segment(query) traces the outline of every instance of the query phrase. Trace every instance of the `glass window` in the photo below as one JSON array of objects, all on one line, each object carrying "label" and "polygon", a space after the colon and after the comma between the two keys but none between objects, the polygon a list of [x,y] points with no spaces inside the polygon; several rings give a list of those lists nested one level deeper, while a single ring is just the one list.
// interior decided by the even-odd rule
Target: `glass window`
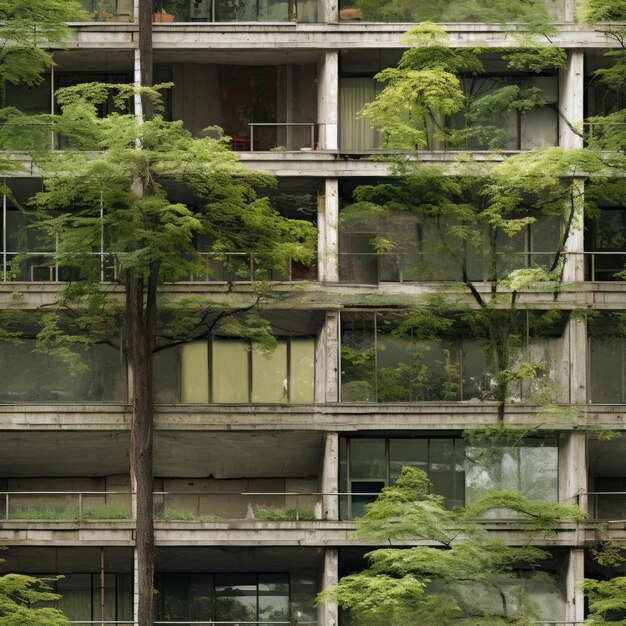
[{"label": "glass window", "polygon": [[[409,466],[421,469],[427,473],[432,483],[432,493],[445,496],[447,506],[455,506],[464,503],[465,480],[464,455],[464,441],[458,438],[407,438],[354,438],[340,439],[339,480],[342,493],[346,488],[352,495],[341,498],[340,508],[342,519],[364,515],[364,505],[375,500],[376,495],[384,486],[395,483],[400,474],[402,467]],[[349,464],[344,458],[349,454]]]},{"label": "glass window", "polygon": [[501,446],[487,443],[483,446],[471,446],[466,448],[465,462],[466,478],[466,496],[468,502],[472,502],[487,492],[495,490],[510,490],[537,501],[548,502],[558,502],[558,447],[554,439],[529,439],[516,446]]},{"label": "glass window", "polygon": [[215,574],[215,620],[220,621],[232,622],[243,621],[254,622],[257,618],[257,583],[255,575],[230,574]]},{"label": "glass window", "polygon": [[[127,398],[125,365],[119,351],[107,345],[98,345],[82,350],[78,349],[79,360],[84,367],[74,373],[67,362],[53,355],[35,351],[35,340],[25,340],[15,345],[0,341],[0,369],[3,373],[3,383],[0,387],[0,401],[26,403],[41,402],[90,402],[95,401],[126,402]],[[31,383],[37,380],[37,386]]]},{"label": "glass window", "polygon": [[154,355],[153,366],[153,370],[155,397],[157,402],[171,404],[181,401],[180,385],[181,371],[181,346],[176,346],[158,352]]}]

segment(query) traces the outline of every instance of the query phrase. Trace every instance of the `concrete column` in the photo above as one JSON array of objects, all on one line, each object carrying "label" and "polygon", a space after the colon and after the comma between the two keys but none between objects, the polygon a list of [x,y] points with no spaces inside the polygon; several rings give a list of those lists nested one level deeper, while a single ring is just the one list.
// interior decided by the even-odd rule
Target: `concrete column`
[{"label": "concrete column", "polygon": [[584,549],[576,548],[570,550],[568,560],[566,564],[566,573],[565,577],[566,589],[566,610],[565,621],[572,622],[581,623],[585,620],[584,611],[584,595],[582,591],[579,587],[580,582],[584,579]]},{"label": "concrete column", "polygon": [[[140,59],[140,53],[137,47],[134,52],[134,56],[133,79],[135,87],[139,87],[141,84]],[[139,94],[135,92],[134,97],[134,105],[135,115],[140,118],[143,116],[141,98]],[[134,13],[138,16],[138,12]],[[136,7],[136,12],[137,10],[137,5]]]},{"label": "concrete column", "polygon": [[566,504],[578,504],[584,512],[587,512],[587,496],[582,494],[586,494],[588,490],[587,479],[586,448],[586,433],[573,431],[566,433],[561,433],[559,441],[559,501]]},{"label": "concrete column", "polygon": [[323,282],[338,282],[339,251],[338,246],[339,212],[339,195],[337,179],[326,179],[324,193],[319,195],[318,202],[318,279]]},{"label": "concrete column", "polygon": [[339,64],[337,51],[323,52],[317,67],[318,107],[319,141],[319,148],[325,150],[338,150],[339,82]]},{"label": "concrete column", "polygon": [[564,398],[566,402],[573,404],[587,404],[587,378],[586,374],[587,356],[587,333],[586,320],[578,318],[568,320],[563,335],[564,347],[562,357],[562,365],[560,369],[565,380],[569,384]]},{"label": "concrete column", "polygon": [[139,596],[138,575],[138,560],[136,547],[133,551],[133,621],[138,623],[138,600]]},{"label": "concrete column", "polygon": [[[324,554],[324,561],[322,565],[321,580],[321,590],[330,588],[336,585],[338,581],[338,550],[335,548],[326,548]],[[339,613],[337,603],[325,602],[318,607],[318,626],[338,626],[339,621],[338,616]]]},{"label": "concrete column", "polygon": [[[583,138],[574,131],[581,132],[584,115],[584,52],[575,50],[568,53],[567,68],[559,73],[559,146],[568,149],[583,148]],[[564,278],[565,282],[584,281],[584,211],[582,194],[584,190],[584,183],[581,179],[574,182],[580,195],[575,210],[574,218],[565,245],[565,259]]]},{"label": "concrete column", "polygon": [[565,244],[565,262],[563,274],[563,280],[566,282],[581,282],[585,280],[584,245],[584,181],[581,179],[575,179],[572,183],[575,188],[574,213],[569,232]]},{"label": "concrete column", "polygon": [[316,348],[316,368],[315,403],[338,402],[339,398],[339,313],[335,311],[327,311],[323,328],[320,333]]},{"label": "concrete column", "polygon": [[[324,457],[322,462],[321,481],[321,492],[324,494],[337,494],[339,490],[338,478],[339,470],[339,438],[338,433],[327,433],[325,436]],[[339,503],[338,496],[334,495],[326,495],[321,498],[322,504],[322,518],[328,520],[339,520]]]},{"label": "concrete column", "polygon": [[567,22],[575,22],[575,0],[565,0],[564,7],[563,21]]},{"label": "concrete column", "polygon": [[564,148],[581,148],[583,144],[582,138],[572,129],[575,128],[579,133],[582,129],[580,126],[584,118],[584,55],[582,51],[573,50],[568,53],[567,65],[566,69],[561,71],[559,77],[559,145]]},{"label": "concrete column", "polygon": [[339,14],[338,5],[340,0],[318,0],[318,9],[319,19],[321,23],[334,23],[338,22]]}]

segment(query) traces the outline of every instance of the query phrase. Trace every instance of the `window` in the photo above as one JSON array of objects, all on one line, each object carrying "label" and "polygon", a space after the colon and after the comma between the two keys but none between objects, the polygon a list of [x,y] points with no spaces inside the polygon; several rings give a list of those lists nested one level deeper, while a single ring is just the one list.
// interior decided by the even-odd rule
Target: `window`
[{"label": "window", "polygon": [[586,235],[585,250],[590,253],[586,255],[586,279],[594,281],[601,281],[624,280],[616,274],[624,271],[626,267],[626,208],[602,208],[598,217],[587,222],[586,227]]},{"label": "window", "polygon": [[448,507],[464,503],[464,443],[462,439],[449,437],[425,438],[354,438],[342,438],[340,448],[340,491],[352,495],[342,496],[340,510],[342,519],[348,519],[364,515],[364,504],[374,501],[383,487],[394,484],[404,466],[411,466],[421,469],[427,473],[432,483],[432,493],[445,496]]},{"label": "window", "polygon": [[363,516],[365,504],[374,501],[383,487],[394,484],[404,466],[416,467],[426,472],[432,484],[432,493],[444,496],[448,507],[472,502],[486,493],[496,490],[509,490],[534,500],[548,502],[558,502],[558,444],[556,438],[528,438],[510,445],[501,445],[487,440],[484,445],[466,442],[461,437],[444,437],[348,437],[340,439],[340,493],[349,494],[341,497],[340,512],[342,519]]},{"label": "window", "polygon": [[316,591],[312,579],[300,573],[291,576],[285,573],[223,573],[207,574],[162,573],[156,575],[156,586],[158,590],[156,610],[158,621],[176,622],[185,621],[212,621],[235,624],[240,622],[257,624],[290,623],[311,612]]},{"label": "window", "polygon": [[158,352],[155,361],[155,387],[157,391],[157,401],[164,403],[285,403],[304,404],[314,402],[314,360],[315,338],[303,337],[280,338],[275,350],[268,355],[252,349],[249,344],[239,339],[216,337],[209,342],[203,341],[191,342],[178,347]]}]

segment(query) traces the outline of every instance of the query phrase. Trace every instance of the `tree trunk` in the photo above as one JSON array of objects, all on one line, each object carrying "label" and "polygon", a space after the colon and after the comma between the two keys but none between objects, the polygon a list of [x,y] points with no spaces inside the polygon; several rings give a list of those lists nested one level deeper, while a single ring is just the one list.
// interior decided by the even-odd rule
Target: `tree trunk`
[{"label": "tree trunk", "polygon": [[[153,9],[153,0],[139,0],[138,27],[138,37],[140,80],[141,87],[148,87],[153,85],[153,52],[152,31]],[[142,94],[141,98],[143,119],[151,120],[154,116],[154,105],[151,99]]]},{"label": "tree trunk", "polygon": [[137,575],[138,601],[138,626],[153,626],[153,614],[154,560],[155,556],[153,506],[153,465],[154,421],[153,386],[153,353],[155,329],[156,295],[158,264],[152,264],[148,276],[148,290],[144,296],[145,279],[132,269],[127,271],[126,284],[127,348],[133,375],[132,388],[132,419],[130,457],[131,485],[136,494],[136,544],[138,567]]}]

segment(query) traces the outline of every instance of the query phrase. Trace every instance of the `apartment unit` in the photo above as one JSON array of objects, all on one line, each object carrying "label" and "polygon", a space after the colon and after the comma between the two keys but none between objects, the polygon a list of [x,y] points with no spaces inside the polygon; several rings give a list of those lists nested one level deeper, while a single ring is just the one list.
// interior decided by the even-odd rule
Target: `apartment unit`
[{"label": "apartment unit", "polygon": [[[392,484],[404,464],[421,467],[450,505],[467,503],[490,488],[510,488],[542,501],[578,503],[590,516],[584,525],[562,524],[553,535],[536,539],[552,553],[544,568],[557,578],[556,588],[534,588],[545,622],[574,624],[584,620],[584,601],[578,580],[617,574],[591,560],[588,548],[600,539],[626,541],[626,441],[596,435],[626,429],[626,342],[613,330],[626,306],[626,287],[616,276],[626,261],[626,206],[600,206],[598,218],[573,220],[568,228],[546,218],[529,225],[516,240],[509,269],[545,264],[565,238],[564,287],[556,300],[550,291],[529,289],[520,293],[519,306],[526,320],[547,310],[559,311],[548,332],[538,339],[527,332],[527,347],[544,365],[563,411],[557,416],[542,415],[522,385],[506,412],[506,423],[533,430],[518,446],[466,441],[463,431],[499,423],[481,343],[460,324],[453,325],[443,341],[428,343],[394,333],[394,315],[430,293],[459,294],[459,274],[446,259],[423,259],[423,243],[430,236],[427,226],[408,215],[387,216],[383,225],[340,217],[357,186],[387,180],[391,166],[378,158],[381,137],[358,112],[381,88],[372,76],[397,63],[403,50],[401,38],[420,11],[369,14],[365,3],[331,0],[158,0],[154,13],[155,81],[175,83],[165,102],[165,115],[198,134],[211,124],[223,127],[245,166],[278,176],[279,211],[290,216],[297,205],[318,228],[317,267],[297,265],[270,277],[283,298],[265,311],[279,342],[270,358],[251,351],[244,341],[218,335],[161,352],[156,363],[158,415],[155,435],[156,611],[157,623],[348,625],[334,604],[314,605],[316,593],[364,566],[363,556],[373,545],[351,538],[355,519],[383,486]],[[7,571],[65,575],[55,586],[63,598],[59,605],[75,624],[127,624],[135,620],[135,535],[129,477],[129,374],[123,352],[105,344],[85,353],[86,371],[74,376],[63,363],[26,342],[0,344],[0,538]],[[543,104],[527,113],[506,114],[496,152],[476,139],[453,149],[433,137],[418,158],[447,166],[461,153],[474,154],[485,166],[537,146],[580,147],[583,141],[572,129],[587,117],[620,109],[625,103],[590,79],[615,41],[575,21],[573,0],[548,0],[547,8],[558,24],[553,41],[567,51],[567,69],[541,75],[507,71],[494,49],[509,45],[510,32],[499,24],[444,17],[452,46],[485,48],[489,68],[480,81],[463,76],[464,90],[487,93],[502,84],[536,88],[543,94]],[[56,112],[55,89],[88,81],[132,82],[138,66],[136,10],[131,0],[84,0],[93,21],[73,24],[68,48],[55,54],[57,64],[40,87],[7,86],[6,103],[31,113]],[[25,167],[7,179],[13,195],[3,197],[0,224],[0,307],[32,310],[48,305],[70,273],[50,262],[55,243],[39,240],[16,207],[40,189],[40,180],[26,155],[15,155]],[[198,250],[207,256],[207,273],[162,288],[172,294],[195,294],[218,302],[227,289],[247,303],[256,275],[252,253],[249,277],[234,276],[212,259],[210,242],[198,240]],[[526,540],[518,524],[495,519],[488,521],[489,535],[517,544]],[[371,243],[381,229],[403,234],[403,255],[381,253]],[[417,346],[426,374],[418,386],[391,375],[413,358]],[[470,263],[477,290],[489,292],[483,258]],[[115,278],[102,241],[102,281]],[[599,313],[592,317],[573,313],[583,309]]]}]

